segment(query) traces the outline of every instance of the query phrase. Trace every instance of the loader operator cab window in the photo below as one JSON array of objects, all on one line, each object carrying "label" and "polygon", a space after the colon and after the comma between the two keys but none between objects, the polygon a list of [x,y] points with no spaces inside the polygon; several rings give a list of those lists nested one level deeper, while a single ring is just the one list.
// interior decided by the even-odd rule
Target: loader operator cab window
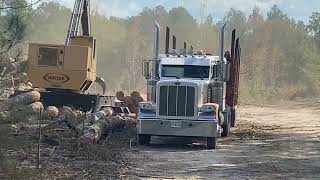
[{"label": "loader operator cab window", "polygon": [[210,68],[209,66],[202,66],[184,65],[162,65],[161,76],[164,77],[174,77],[178,79],[185,78],[194,78],[205,79],[209,78],[209,74]]},{"label": "loader operator cab window", "polygon": [[59,56],[59,49],[55,48],[40,47],[39,49],[38,60],[38,65],[41,66],[57,66],[57,64]]}]

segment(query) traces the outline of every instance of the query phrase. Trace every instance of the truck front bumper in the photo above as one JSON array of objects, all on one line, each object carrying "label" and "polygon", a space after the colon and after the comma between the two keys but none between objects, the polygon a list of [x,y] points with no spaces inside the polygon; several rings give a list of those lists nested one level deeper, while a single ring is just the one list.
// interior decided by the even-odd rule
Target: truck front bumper
[{"label": "truck front bumper", "polygon": [[215,120],[180,120],[182,119],[177,120],[173,120],[153,118],[141,119],[143,118],[138,118],[137,127],[138,134],[152,135],[165,136],[177,136],[200,137],[217,137],[217,121]]}]

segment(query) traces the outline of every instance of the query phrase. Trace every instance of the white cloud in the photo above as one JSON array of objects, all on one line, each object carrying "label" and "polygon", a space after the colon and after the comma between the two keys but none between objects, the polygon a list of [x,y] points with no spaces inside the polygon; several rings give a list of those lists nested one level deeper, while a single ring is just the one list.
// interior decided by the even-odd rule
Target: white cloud
[{"label": "white cloud", "polygon": [[[52,0],[57,2],[61,4],[62,4],[67,7],[69,8],[73,8],[74,2],[76,1],[72,0]],[[47,1],[52,1],[50,0],[44,0]]]},{"label": "white cloud", "polygon": [[93,3],[92,8],[96,9],[99,12],[109,17],[111,16],[122,17],[126,17],[134,15],[140,12],[143,9],[134,1],[130,1],[126,3],[119,1],[115,1],[97,0],[92,2]]}]

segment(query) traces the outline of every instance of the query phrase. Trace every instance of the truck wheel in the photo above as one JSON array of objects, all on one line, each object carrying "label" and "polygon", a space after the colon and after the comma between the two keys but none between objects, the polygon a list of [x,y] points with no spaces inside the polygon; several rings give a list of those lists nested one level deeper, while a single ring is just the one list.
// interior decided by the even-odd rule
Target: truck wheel
[{"label": "truck wheel", "polygon": [[216,149],[217,145],[217,137],[207,137],[207,148],[210,149]]},{"label": "truck wheel", "polygon": [[140,145],[148,145],[150,141],[151,137],[150,135],[139,134],[138,136],[138,140]]},{"label": "truck wheel", "polygon": [[230,119],[227,119],[227,120],[226,124],[222,125],[222,128],[223,130],[221,134],[222,137],[227,137],[228,136],[230,132],[230,127],[231,129],[230,124],[231,126]]}]

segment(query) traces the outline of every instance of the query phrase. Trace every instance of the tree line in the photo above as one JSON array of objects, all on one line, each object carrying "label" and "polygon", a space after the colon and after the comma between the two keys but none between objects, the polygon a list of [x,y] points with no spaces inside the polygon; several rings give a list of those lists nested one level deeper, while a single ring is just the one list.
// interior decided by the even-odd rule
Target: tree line
[{"label": "tree line", "polygon": [[[153,21],[156,20],[161,25],[161,52],[164,52],[165,36],[165,27],[170,26],[177,39],[178,48],[182,48],[184,40],[198,50],[202,50],[207,53],[218,54],[218,33],[220,26],[227,20],[227,48],[229,49],[232,29],[236,28],[241,41],[242,56],[241,61],[241,79],[240,96],[243,101],[265,101],[275,99],[286,99],[293,100],[300,97],[305,98],[319,95],[320,83],[320,12],[314,12],[310,18],[308,24],[290,18],[275,5],[267,12],[267,16],[263,16],[257,6],[247,18],[244,12],[234,9],[230,9],[221,21],[214,22],[212,17],[208,16],[204,21],[199,22],[183,7],[172,8],[169,12],[162,5],[154,8],[144,8],[140,14],[125,19],[113,17],[108,18],[93,9],[91,21],[93,34],[97,39],[98,51],[98,73],[107,80],[109,91],[113,92],[119,90],[129,91],[136,90],[142,91],[146,88],[146,84],[141,74],[141,60],[153,58],[154,36],[153,38]],[[63,44],[66,36],[71,10],[54,2],[44,2],[34,9],[28,7],[21,9],[11,9],[4,13],[3,7],[8,7],[5,0],[0,6],[1,22],[0,31],[0,52],[4,50],[11,45],[5,45],[8,39],[12,38],[10,33],[17,35],[15,41],[23,42],[22,49],[27,49],[27,42],[56,43]],[[10,26],[10,21],[14,21],[15,13],[23,17],[18,18],[21,23],[21,35],[15,31],[17,23],[13,22],[14,26]],[[3,27],[11,27],[12,30],[7,34]],[[23,0],[12,0],[12,2],[27,3]]]}]

